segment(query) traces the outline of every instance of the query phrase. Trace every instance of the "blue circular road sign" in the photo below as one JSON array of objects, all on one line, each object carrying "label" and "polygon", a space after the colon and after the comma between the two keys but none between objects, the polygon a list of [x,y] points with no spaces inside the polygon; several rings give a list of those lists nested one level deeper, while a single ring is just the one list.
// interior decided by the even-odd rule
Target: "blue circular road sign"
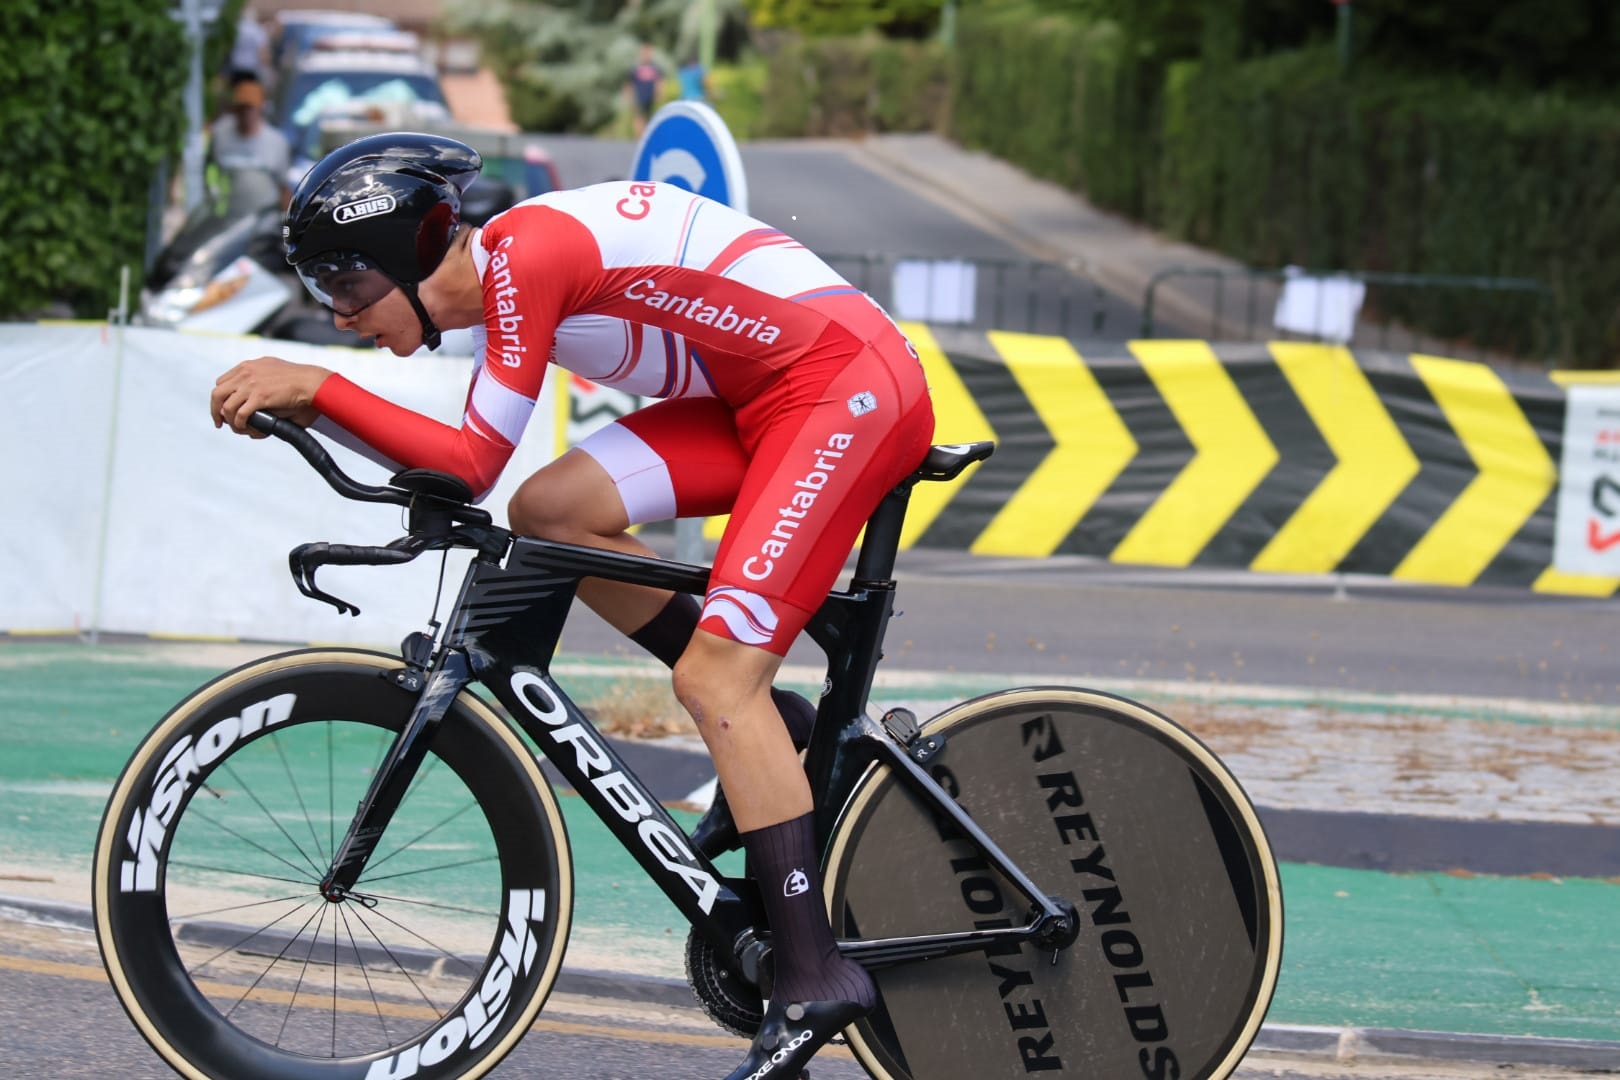
[{"label": "blue circular road sign", "polygon": [[747,213],[747,186],[737,145],[719,114],[705,103],[681,100],[664,105],[651,119],[636,149],[631,179],[670,183]]}]

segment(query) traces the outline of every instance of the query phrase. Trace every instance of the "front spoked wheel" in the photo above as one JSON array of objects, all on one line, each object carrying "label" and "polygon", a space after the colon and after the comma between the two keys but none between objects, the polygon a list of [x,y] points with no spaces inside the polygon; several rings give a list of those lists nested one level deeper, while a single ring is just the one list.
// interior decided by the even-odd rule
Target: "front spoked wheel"
[{"label": "front spoked wheel", "polygon": [[[997,693],[958,705],[924,725],[924,734],[944,735],[945,748],[924,767],[1047,895],[1071,901],[1080,912],[1080,939],[1056,953],[1025,945],[879,969],[882,1007],[850,1030],[850,1047],[871,1075],[888,1080],[1024,1077],[1034,1074],[1160,1080],[1221,1080],[1235,1069],[1257,1033],[1271,999],[1281,958],[1282,908],[1276,865],[1255,811],[1236,780],[1208,748],[1170,720],[1138,703],[1089,690],[1043,687]],[[871,768],[858,785],[833,833],[825,879],[834,928],[840,938],[879,938],[1024,925],[1031,914],[1023,898],[946,818],[931,809],[886,768]]]},{"label": "front spoked wheel", "polygon": [[460,695],[431,739],[429,752],[354,889],[335,902],[317,888],[377,768],[417,700],[395,683],[399,659],[343,649],[276,656],[222,676],[177,706],[140,745],[114,789],[98,836],[93,890],[95,921],[104,962],[125,1008],[152,1046],[182,1075],[253,1080],[296,1078],[479,1077],[528,1031],[559,971],[572,907],[572,880],[562,816],[532,754],[502,721],[469,692]]}]

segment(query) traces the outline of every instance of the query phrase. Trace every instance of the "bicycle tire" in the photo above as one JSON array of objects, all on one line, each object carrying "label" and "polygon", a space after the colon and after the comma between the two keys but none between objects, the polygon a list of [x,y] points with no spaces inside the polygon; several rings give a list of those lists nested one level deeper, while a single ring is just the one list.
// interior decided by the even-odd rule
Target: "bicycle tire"
[{"label": "bicycle tire", "polygon": [[[923,725],[924,734],[944,736],[944,748],[923,765],[1040,888],[1077,905],[1081,918],[1080,939],[1056,956],[1019,945],[874,970],[883,999],[878,1011],[847,1029],[850,1047],[866,1071],[881,1080],[1026,1077],[1033,1072],[1090,1077],[1219,1080],[1233,1072],[1257,1033],[1273,994],[1281,956],[1282,908],[1276,865],[1258,818],[1237,780],[1204,744],[1165,716],[1128,699],[1080,689],[1037,687],[995,693],[956,705]],[[1017,891],[984,861],[946,818],[926,806],[885,767],[872,766],[858,782],[831,834],[825,874],[827,904],[839,938],[874,938],[1024,924],[1029,916]]]},{"label": "bicycle tire", "polygon": [[93,880],[94,922],[105,967],[124,1009],[156,1052],[184,1077],[278,1080],[481,1077],[527,1033],[558,975],[572,913],[573,881],[565,824],[550,786],[519,737],[477,696],[463,690],[446,713],[407,794],[349,899],[330,904],[315,888],[378,764],[417,699],[392,678],[404,666],[397,657],[343,649],[301,651],[270,657],[224,674],[180,702],[140,744],[113,789],[98,833]]}]

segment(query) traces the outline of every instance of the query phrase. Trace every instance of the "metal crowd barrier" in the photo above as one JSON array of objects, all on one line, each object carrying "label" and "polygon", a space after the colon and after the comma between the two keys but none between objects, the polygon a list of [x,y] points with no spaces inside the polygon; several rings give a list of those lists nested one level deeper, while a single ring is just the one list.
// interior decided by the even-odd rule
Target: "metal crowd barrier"
[{"label": "metal crowd barrier", "polygon": [[[1198,267],[1170,267],[1154,274],[1146,287],[1141,307],[1140,337],[1183,336],[1190,329],[1196,337],[1229,342],[1280,340],[1337,341],[1349,346],[1401,352],[1423,352],[1481,361],[1530,360],[1549,366],[1559,354],[1554,292],[1541,282],[1526,278],[1355,271]],[[1335,320],[1331,312],[1319,310],[1311,323],[1306,299],[1306,330],[1280,330],[1275,320],[1280,296],[1290,282],[1353,283],[1365,290],[1349,334],[1321,331]],[[1320,288],[1311,295],[1325,305],[1331,293]],[[1176,325],[1169,331],[1162,325],[1166,310]]]},{"label": "metal crowd barrier", "polygon": [[1081,265],[1013,259],[959,259],[869,253],[820,255],[835,270],[864,291],[897,318],[941,325],[1026,332],[1075,338],[1124,340],[1134,332],[1135,312],[1094,282]]}]

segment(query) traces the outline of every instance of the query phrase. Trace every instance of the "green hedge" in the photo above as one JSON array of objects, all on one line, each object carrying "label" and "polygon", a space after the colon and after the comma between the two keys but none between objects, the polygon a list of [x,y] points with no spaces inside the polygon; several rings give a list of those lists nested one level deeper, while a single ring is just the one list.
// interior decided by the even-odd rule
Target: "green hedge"
[{"label": "green hedge", "polygon": [[1145,65],[1116,30],[1056,17],[1033,20],[972,12],[962,21],[952,86],[951,135],[1087,195],[1095,203],[1261,268],[1295,264],[1313,268],[1538,279],[1554,292],[1552,327],[1537,323],[1543,310],[1500,294],[1396,290],[1378,293],[1380,313],[1467,343],[1515,349],[1580,367],[1614,367],[1620,360],[1620,262],[1610,256],[1620,238],[1620,105],[1548,95],[1515,95],[1454,81],[1359,67],[1346,79],[1332,47],[1290,52],[1240,64]]},{"label": "green hedge", "polygon": [[0,6],[0,40],[7,42],[7,61],[0,68],[0,130],[6,133],[12,175],[0,189],[0,219],[7,223],[0,261],[0,318],[27,317],[66,306],[82,316],[104,316],[116,302],[120,266],[129,265],[138,279],[143,264],[150,184],[158,166],[177,151],[185,119],[181,93],[187,73],[184,28],[167,14],[169,0],[9,0]]},{"label": "green hedge", "polygon": [[945,126],[949,100],[949,54],[938,42],[888,41],[874,34],[840,38],[783,38],[768,57],[755,134],[766,137],[841,136],[867,132],[941,130]]},{"label": "green hedge", "polygon": [[965,144],[1013,162],[1034,175],[1086,192],[1095,203],[1132,215],[1144,214],[1155,144],[1152,134],[1155,102],[1142,66],[1134,60],[1121,34],[1110,25],[1084,25],[1060,16],[1033,18],[1024,13],[1000,14],[965,14],[957,34],[958,47],[951,75],[951,134]]},{"label": "green hedge", "polygon": [[740,141],[752,138],[760,133],[761,125],[760,119],[764,104],[764,90],[768,77],[767,67],[762,60],[755,59],[744,63],[717,66],[709,75],[710,103],[722,117],[733,136]]},{"label": "green hedge", "polygon": [[1383,297],[1384,311],[1437,333],[1541,356],[1555,348],[1560,362],[1583,367],[1613,366],[1620,355],[1620,267],[1609,253],[1620,238],[1620,105],[1547,96],[1510,95],[1452,81],[1362,69],[1343,79],[1332,49],[1287,53],[1217,72],[1189,66],[1166,80],[1158,220],[1168,231],[1259,266],[1300,265],[1409,273],[1534,278],[1551,288],[1557,300],[1556,326],[1537,325],[1538,309],[1511,294],[1400,290]]}]

